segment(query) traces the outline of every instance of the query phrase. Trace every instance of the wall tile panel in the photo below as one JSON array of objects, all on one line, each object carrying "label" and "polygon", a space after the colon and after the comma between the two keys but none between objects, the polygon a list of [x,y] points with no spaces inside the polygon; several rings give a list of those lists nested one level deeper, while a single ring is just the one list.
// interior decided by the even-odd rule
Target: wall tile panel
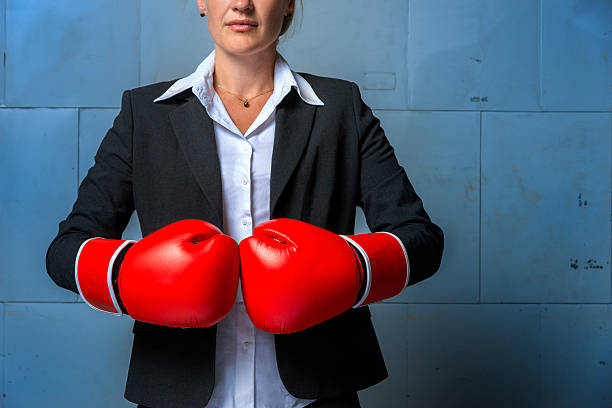
[{"label": "wall tile panel", "polygon": [[170,2],[163,0],[148,0],[142,4],[141,13],[142,24],[141,31],[141,81],[143,85],[162,81],[166,81],[183,77],[193,72],[199,64],[214,48],[214,43],[208,31],[207,18],[201,18],[195,0],[179,0]]},{"label": "wall tile panel", "polygon": [[10,407],[86,407],[90,408],[129,407],[136,406],[123,398],[130,356],[132,338],[131,327],[134,321],[127,316],[116,317],[92,309],[85,304],[73,303],[21,303],[5,305],[5,340],[6,344],[5,375],[5,406]]},{"label": "wall tile panel", "polygon": [[610,115],[594,113],[485,113],[483,117],[482,180],[482,300],[489,302],[610,302],[610,133]]},{"label": "wall tile panel", "polygon": [[120,106],[122,90],[138,86],[139,54],[139,1],[103,0],[92,2],[65,0],[50,2],[40,2],[32,0],[7,0],[6,21],[7,41],[6,54],[6,104],[10,106],[43,106],[47,107],[106,106]]},{"label": "wall tile panel", "polygon": [[407,52],[408,30],[408,1],[382,0],[377,1],[355,0],[328,1],[324,0],[304,1],[304,10],[301,28],[299,11],[286,37],[280,41],[279,50],[292,66],[293,70],[312,73],[317,75],[336,77],[355,82],[359,85],[365,100],[374,109],[406,109],[408,102]]},{"label": "wall tile panel", "polygon": [[539,408],[541,370],[538,356],[540,352],[539,323],[539,305],[407,305],[379,303],[371,306],[372,318],[390,376],[379,384],[360,392],[359,396],[363,406],[400,407],[514,407]]},{"label": "wall tile panel", "polygon": [[410,0],[408,54],[408,75],[410,100],[409,107],[421,109],[485,109],[520,110],[539,109],[538,2],[530,0],[506,1],[473,0],[457,2],[442,0]]},{"label": "wall tile panel", "polygon": [[612,37],[612,3],[608,0],[570,0],[566,1],[542,0],[542,95],[543,105],[546,110],[612,110]]},{"label": "wall tile panel", "polygon": [[47,274],[45,259],[47,248],[58,232],[58,225],[69,213],[76,196],[76,184],[78,115],[75,109],[0,109],[0,122],[3,128],[0,137],[0,190],[4,198],[0,201],[0,223],[3,227],[0,233],[0,299],[7,301],[20,300],[71,301],[76,299],[75,294],[57,286]]}]

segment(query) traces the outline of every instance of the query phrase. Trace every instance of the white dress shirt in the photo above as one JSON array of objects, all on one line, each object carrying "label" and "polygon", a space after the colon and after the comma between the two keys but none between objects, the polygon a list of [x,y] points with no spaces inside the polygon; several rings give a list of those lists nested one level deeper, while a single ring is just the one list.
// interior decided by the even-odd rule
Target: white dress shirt
[{"label": "white dress shirt", "polygon": [[[270,219],[269,208],[271,162],[275,130],[275,108],[294,86],[300,97],[307,103],[314,105],[324,105],[307,81],[291,69],[285,59],[277,52],[274,70],[274,91],[244,135],[234,124],[213,87],[213,78],[215,53],[214,49],[192,74],[175,82],[168,90],[154,101],[164,100],[190,88],[204,106],[213,123],[221,169],[223,200],[223,231],[238,242],[252,234],[255,225]],[[212,396],[206,407],[225,408],[266,408],[303,407],[315,400],[295,398],[287,391],[279,375],[275,352],[274,335],[257,329],[250,320],[245,308],[240,284],[237,297],[231,312],[218,324],[216,345],[215,382]]]}]

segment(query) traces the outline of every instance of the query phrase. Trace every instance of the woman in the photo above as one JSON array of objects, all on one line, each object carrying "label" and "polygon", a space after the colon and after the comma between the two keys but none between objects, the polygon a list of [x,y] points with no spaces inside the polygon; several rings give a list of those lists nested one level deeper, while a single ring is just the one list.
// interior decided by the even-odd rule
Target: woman
[{"label": "woman", "polygon": [[[78,198],[47,252],[47,271],[57,285],[78,293],[92,308],[117,315],[128,314],[135,320],[133,347],[124,397],[142,407],[360,407],[357,392],[381,381],[388,375],[366,305],[397,295],[401,290],[432,275],[439,267],[443,246],[443,232],[430,220],[371,110],[364,104],[355,83],[293,71],[277,51],[278,38],[290,27],[296,0],[196,0],[201,15],[206,17],[215,48],[192,75],[182,79],[144,86],[124,92],[120,112],[96,153],[96,162],[79,187]],[[135,209],[144,239],[135,243],[119,239]],[[351,235],[354,226],[356,206],[362,207],[372,234]]]}]

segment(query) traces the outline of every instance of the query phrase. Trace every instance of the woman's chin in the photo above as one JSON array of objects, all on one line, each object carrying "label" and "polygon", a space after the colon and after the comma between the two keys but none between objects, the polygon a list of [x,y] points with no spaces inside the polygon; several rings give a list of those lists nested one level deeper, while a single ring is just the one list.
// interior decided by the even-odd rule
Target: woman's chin
[{"label": "woman's chin", "polygon": [[269,47],[276,49],[277,41],[275,41],[268,45],[259,43],[259,42],[250,41],[247,39],[238,39],[231,42],[231,44],[225,44],[221,45],[217,44],[218,47],[222,48],[225,53],[236,56],[250,56],[255,55],[264,51]]}]

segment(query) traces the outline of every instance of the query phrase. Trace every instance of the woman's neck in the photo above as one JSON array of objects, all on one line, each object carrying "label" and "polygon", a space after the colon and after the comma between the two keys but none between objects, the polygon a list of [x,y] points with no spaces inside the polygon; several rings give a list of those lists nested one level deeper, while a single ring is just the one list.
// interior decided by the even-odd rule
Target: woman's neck
[{"label": "woman's neck", "polygon": [[224,89],[241,96],[247,98],[251,96],[268,90],[274,88],[274,70],[276,55],[276,48],[270,47],[269,49],[257,54],[242,56],[233,55],[225,52],[219,48],[215,48],[215,63],[213,77],[215,85],[219,85]]}]

